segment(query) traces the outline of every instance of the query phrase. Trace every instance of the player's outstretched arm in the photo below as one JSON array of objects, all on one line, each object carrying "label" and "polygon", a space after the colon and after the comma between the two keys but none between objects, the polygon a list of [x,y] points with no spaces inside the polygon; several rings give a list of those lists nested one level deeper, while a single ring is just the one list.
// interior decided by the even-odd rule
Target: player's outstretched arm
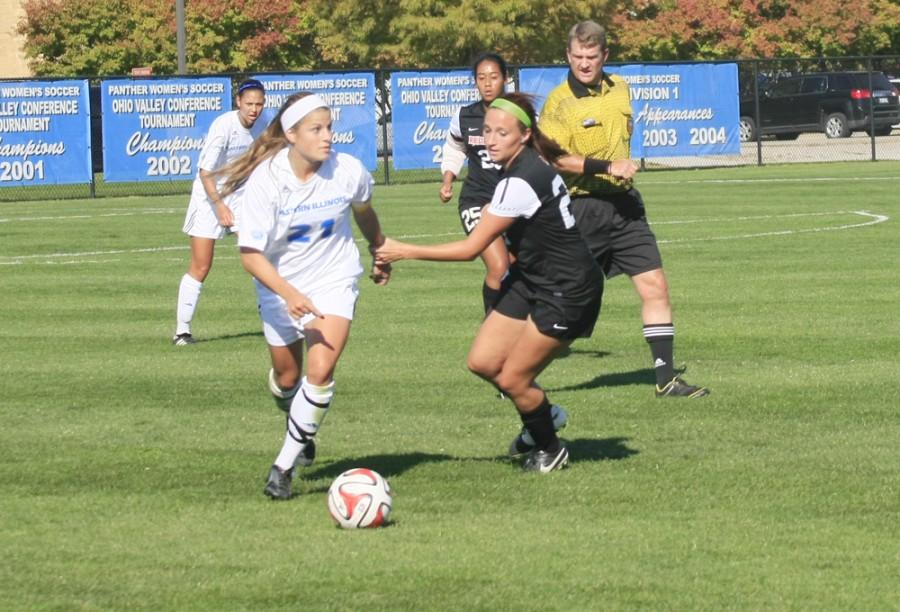
[{"label": "player's outstretched arm", "polygon": [[376,263],[390,263],[404,259],[415,259],[433,261],[469,261],[474,259],[503,232],[514,222],[515,218],[501,217],[490,214],[489,207],[483,210],[481,219],[473,231],[463,240],[434,245],[418,245],[406,243],[386,238],[384,244],[375,249]]}]

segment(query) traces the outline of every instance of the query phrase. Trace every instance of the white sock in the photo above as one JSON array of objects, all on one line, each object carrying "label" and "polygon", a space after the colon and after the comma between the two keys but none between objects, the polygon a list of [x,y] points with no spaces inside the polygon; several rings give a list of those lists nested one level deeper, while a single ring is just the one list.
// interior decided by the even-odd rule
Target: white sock
[{"label": "white sock", "polygon": [[308,442],[314,438],[326,416],[334,393],[334,380],[323,386],[310,384],[305,376],[301,382],[300,391],[294,396],[287,422],[287,429],[282,449],[274,463],[280,469],[287,470],[293,467],[297,458],[305,447]]},{"label": "white sock", "polygon": [[179,287],[176,314],[177,321],[175,335],[187,333],[191,333],[191,323],[198,304],[203,283],[195,279],[186,273],[182,278]]}]

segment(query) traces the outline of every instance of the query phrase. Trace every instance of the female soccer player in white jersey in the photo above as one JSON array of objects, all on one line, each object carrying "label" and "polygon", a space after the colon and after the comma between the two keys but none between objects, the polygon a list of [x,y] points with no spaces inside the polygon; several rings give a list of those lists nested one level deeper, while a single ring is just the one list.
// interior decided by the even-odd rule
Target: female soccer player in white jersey
[{"label": "female soccer player in white jersey", "polygon": [[[315,456],[315,437],[329,409],[334,391],[334,370],[348,337],[358,295],[358,279],[363,270],[350,225],[351,214],[372,249],[384,240],[371,200],[373,178],[358,159],[332,150],[332,113],[322,97],[302,91],[289,97],[271,124],[245,155],[226,169],[226,192],[244,185],[241,225],[238,241],[243,266],[255,279],[263,328],[272,362],[268,383],[277,403],[289,409],[284,443],[271,468],[264,493],[274,499],[289,499],[294,465],[309,465]],[[390,265],[373,266],[372,279],[381,286],[389,281]],[[306,343],[306,375],[301,377],[304,339]]]},{"label": "female soccer player in white jersey", "polygon": [[465,240],[425,247],[387,239],[376,251],[376,262],[387,264],[404,258],[443,261],[471,260],[502,234],[515,259],[496,305],[483,322],[468,355],[468,369],[499,387],[514,402],[525,428],[534,443],[523,464],[524,470],[545,473],[565,467],[569,453],[556,435],[551,403],[535,379],[562,349],[578,337],[589,335],[599,315],[604,275],[580,235],[570,212],[566,184],[541,155],[554,160],[566,153],[537,130],[534,110],[526,95],[504,94],[491,103],[484,120],[485,143],[492,159],[502,166],[499,182],[489,204],[482,211],[481,220]]},{"label": "female soccer player in white jersey", "polygon": [[188,269],[181,279],[176,308],[176,326],[173,344],[182,346],[194,343],[191,326],[204,282],[212,266],[215,242],[230,233],[237,232],[240,213],[240,191],[225,197],[220,192],[222,180],[217,178],[216,171],[246,152],[266,126],[259,120],[264,108],[265,96],[262,82],[249,78],[239,85],[236,96],[236,109],[222,114],[213,121],[207,134],[197,163],[198,173],[193,183],[191,198],[182,231],[191,237],[191,257]]}]

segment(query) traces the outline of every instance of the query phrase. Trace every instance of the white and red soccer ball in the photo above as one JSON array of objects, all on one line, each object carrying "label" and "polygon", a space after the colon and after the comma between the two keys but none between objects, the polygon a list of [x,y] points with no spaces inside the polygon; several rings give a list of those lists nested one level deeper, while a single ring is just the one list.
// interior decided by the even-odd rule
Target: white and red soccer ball
[{"label": "white and red soccer ball", "polygon": [[387,481],[379,474],[373,470],[365,468],[355,468],[344,472],[332,482],[327,495],[327,504],[331,516],[340,527],[347,529],[378,527],[387,523],[392,507],[392,491]]}]

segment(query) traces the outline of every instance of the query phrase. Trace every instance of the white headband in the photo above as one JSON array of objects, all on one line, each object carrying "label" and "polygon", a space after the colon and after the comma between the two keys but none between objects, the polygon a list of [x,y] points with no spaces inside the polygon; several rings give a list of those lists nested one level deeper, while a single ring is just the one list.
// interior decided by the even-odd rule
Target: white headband
[{"label": "white headband", "polygon": [[312,111],[322,107],[329,108],[325,100],[318,95],[314,94],[304,97],[296,101],[283,112],[280,120],[283,131],[287,131],[301,120]]}]

